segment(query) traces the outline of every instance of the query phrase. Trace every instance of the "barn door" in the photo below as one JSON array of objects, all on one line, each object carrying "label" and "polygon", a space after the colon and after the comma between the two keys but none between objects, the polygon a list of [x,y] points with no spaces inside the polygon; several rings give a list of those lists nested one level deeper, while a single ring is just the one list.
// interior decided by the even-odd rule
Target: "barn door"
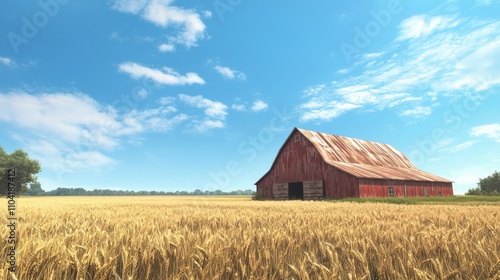
[{"label": "barn door", "polygon": [[288,198],[288,183],[276,183],[274,184],[273,185],[273,199],[278,200],[287,200]]},{"label": "barn door", "polygon": [[304,200],[319,200],[323,199],[323,183],[322,179],[317,181],[304,181],[303,184],[303,196]]}]

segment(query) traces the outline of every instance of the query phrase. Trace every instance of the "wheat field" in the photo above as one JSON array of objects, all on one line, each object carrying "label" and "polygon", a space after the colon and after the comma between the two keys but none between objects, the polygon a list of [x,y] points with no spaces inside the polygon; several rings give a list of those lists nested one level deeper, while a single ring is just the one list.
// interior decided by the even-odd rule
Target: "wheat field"
[{"label": "wheat field", "polygon": [[[34,198],[17,198],[17,270],[15,275],[7,271],[8,265],[4,260],[0,272],[2,279],[254,279],[500,279],[500,206],[429,205],[395,205],[372,203],[344,203],[293,201],[280,202],[268,201],[253,201],[248,198],[206,197],[42,197]],[[1,252],[7,252],[8,227],[1,231]],[[2,217],[7,221],[6,207]]]}]

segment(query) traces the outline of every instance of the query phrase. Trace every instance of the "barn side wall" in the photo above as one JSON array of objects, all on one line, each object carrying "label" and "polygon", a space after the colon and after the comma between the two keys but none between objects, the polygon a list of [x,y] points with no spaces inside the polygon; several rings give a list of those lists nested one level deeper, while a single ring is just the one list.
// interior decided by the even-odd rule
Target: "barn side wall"
[{"label": "barn side wall", "polygon": [[[426,196],[426,188],[427,190],[427,196],[439,196],[439,190],[442,196],[453,196],[452,183],[442,182],[414,181],[389,180],[377,179],[360,179],[359,190],[360,188],[360,197],[389,197],[389,187],[394,187],[394,197],[422,197]],[[406,194],[404,193],[406,188]]]},{"label": "barn side wall", "polygon": [[309,140],[303,136],[297,130],[284,145],[278,154],[274,165],[264,178],[257,183],[257,192],[263,194],[266,199],[273,199],[272,189],[273,183],[279,183],[302,182],[312,180],[323,180],[325,198],[331,198],[338,199],[348,197],[359,197],[359,185],[358,178],[335,168],[324,162],[317,150]]}]

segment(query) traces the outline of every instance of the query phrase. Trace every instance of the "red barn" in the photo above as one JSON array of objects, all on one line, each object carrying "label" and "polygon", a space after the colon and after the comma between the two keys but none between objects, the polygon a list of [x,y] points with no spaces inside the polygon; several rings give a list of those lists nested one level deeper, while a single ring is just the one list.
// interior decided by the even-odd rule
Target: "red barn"
[{"label": "red barn", "polygon": [[417,169],[407,157],[390,145],[374,142],[294,128],[279,151],[269,171],[255,183],[257,187],[257,193],[268,199],[302,199],[306,200],[327,198],[332,199],[338,199],[350,197],[384,197],[453,196],[452,181]]}]

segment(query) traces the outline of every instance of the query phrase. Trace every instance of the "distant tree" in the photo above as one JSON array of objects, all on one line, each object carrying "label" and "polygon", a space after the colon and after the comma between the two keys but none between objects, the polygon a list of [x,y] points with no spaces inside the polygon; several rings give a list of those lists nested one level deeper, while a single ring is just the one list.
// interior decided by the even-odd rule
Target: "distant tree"
[{"label": "distant tree", "polygon": [[480,178],[478,183],[477,188],[470,189],[466,194],[471,195],[500,195],[500,173],[496,171],[493,174],[485,178]]},{"label": "distant tree", "polygon": [[200,189],[196,189],[193,193],[193,195],[202,195],[203,193]]},{"label": "distant tree", "polygon": [[248,190],[243,191],[243,195],[253,195],[256,193],[252,190],[250,189],[246,189]]},{"label": "distant tree", "polygon": [[42,189],[41,184],[42,183],[36,182],[35,183],[31,183],[29,188],[26,193],[27,195],[34,196],[41,196],[45,194],[45,191]]},{"label": "distant tree", "polygon": [[0,145],[0,192],[3,196],[7,194],[8,180],[7,174],[9,169],[15,169],[15,182],[17,190],[17,194],[23,193],[27,191],[29,183],[36,183],[37,179],[35,175],[41,171],[40,165],[38,161],[30,159],[27,153],[20,149],[17,150],[10,154],[6,153],[4,149]]},{"label": "distant tree", "polygon": [[475,188],[473,188],[468,190],[466,193],[466,195],[482,195],[482,193],[479,187]]}]

